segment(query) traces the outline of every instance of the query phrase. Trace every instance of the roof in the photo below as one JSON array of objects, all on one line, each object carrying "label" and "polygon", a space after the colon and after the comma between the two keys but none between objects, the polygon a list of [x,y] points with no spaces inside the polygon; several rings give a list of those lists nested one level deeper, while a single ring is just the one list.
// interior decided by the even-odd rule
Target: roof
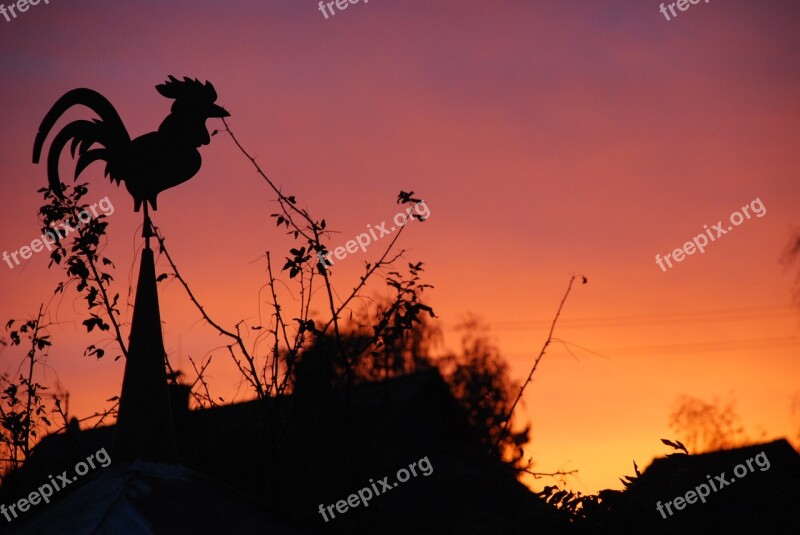
[{"label": "roof", "polygon": [[[656,534],[663,533],[699,534],[704,533],[800,533],[800,517],[796,512],[796,505],[800,500],[800,456],[784,438],[774,441],[695,455],[676,455],[655,459],[625,493],[609,494],[612,511],[608,523],[610,532],[619,533],[643,532]],[[695,503],[687,503],[679,510],[674,507],[675,498],[682,497],[685,502],[688,491],[709,493],[704,502],[696,496],[689,496]],[[657,505],[672,502],[671,515],[663,508],[661,514],[657,509]],[[697,490],[703,484],[710,490]],[[717,476],[727,482],[722,484]]]},{"label": "roof", "polygon": [[148,534],[181,533],[225,533],[231,531],[239,533],[292,534],[305,533],[290,527],[286,521],[277,519],[262,512],[259,507],[236,492],[182,466],[139,461],[114,465],[83,482],[60,498],[57,492],[52,503],[32,505],[29,511],[39,513],[32,515],[25,513],[8,525],[9,533],[35,533],[40,535],[74,533],[116,534],[125,533]]},{"label": "roof", "polygon": [[[180,462],[195,472],[248,495],[274,518],[278,512],[310,532],[351,533],[509,533],[563,525],[563,517],[518,482],[514,473],[488,457],[460,407],[437,371],[433,370],[336,391],[320,403],[307,403],[292,396],[251,401],[176,414],[175,429]],[[45,481],[48,473],[66,468],[113,442],[114,425],[102,428],[45,437],[33,452],[21,478],[29,482]],[[426,456],[434,470],[430,477],[416,477],[372,501],[369,507],[355,510],[326,523],[318,511],[319,504],[331,505],[386,475],[392,479],[398,470]],[[189,488],[177,486],[171,491],[177,496]],[[125,509],[110,510],[126,519]],[[180,499],[188,508],[194,501]],[[99,485],[111,483],[105,478]]]}]

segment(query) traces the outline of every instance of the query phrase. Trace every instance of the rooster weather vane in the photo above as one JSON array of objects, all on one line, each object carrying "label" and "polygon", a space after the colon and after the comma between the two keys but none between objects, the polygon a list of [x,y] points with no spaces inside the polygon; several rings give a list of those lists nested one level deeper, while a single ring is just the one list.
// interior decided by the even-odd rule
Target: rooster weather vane
[{"label": "rooster weather vane", "polygon": [[59,161],[62,150],[69,142],[73,158],[77,149],[78,156],[74,177],[75,181],[88,166],[97,161],[106,161],[105,175],[118,184],[123,181],[134,202],[134,211],[138,212],[144,205],[144,235],[149,249],[149,238],[154,235],[148,213],[148,206],[157,211],[157,197],[159,193],[189,180],[200,170],[202,160],[198,147],[209,144],[210,136],[205,124],[208,118],[222,118],[230,115],[225,109],[215,103],[217,95],[213,86],[208,80],[204,83],[185,77],[181,81],[170,75],[169,80],[155,87],[162,96],[174,100],[171,111],[156,131],[131,139],[117,111],[105,97],[92,89],[80,88],[69,91],[54,104],[41,123],[34,145],[33,162],[38,163],[47,136],[59,118],[73,106],[82,105],[97,113],[99,119],[73,121],[60,130],[51,143],[47,161],[47,170],[50,187],[55,194],[63,198],[59,170]]},{"label": "rooster weather vane", "polygon": [[181,81],[170,75],[166,82],[155,87],[161,95],[174,100],[170,112],[156,131],[131,139],[116,110],[107,99],[93,89],[79,88],[68,92],[57,101],[43,119],[34,143],[33,162],[38,164],[45,140],[57,121],[73,106],[82,105],[93,111],[99,118],[72,121],[54,135],[48,152],[47,171],[51,192],[64,199],[63,186],[59,178],[59,161],[63,148],[69,144],[73,158],[77,157],[74,180],[95,161],[106,161],[105,175],[118,184],[123,181],[134,202],[134,212],[143,207],[145,247],[142,252],[127,354],[112,453],[115,462],[142,459],[160,462],[177,462],[177,451],[165,367],[166,354],[163,343],[153,251],[150,247],[150,238],[155,235],[148,213],[149,207],[156,211],[158,193],[195,177],[201,166],[200,146],[210,143],[210,136],[205,124],[208,118],[230,116],[225,109],[215,104],[217,94],[211,83],[185,78]]}]

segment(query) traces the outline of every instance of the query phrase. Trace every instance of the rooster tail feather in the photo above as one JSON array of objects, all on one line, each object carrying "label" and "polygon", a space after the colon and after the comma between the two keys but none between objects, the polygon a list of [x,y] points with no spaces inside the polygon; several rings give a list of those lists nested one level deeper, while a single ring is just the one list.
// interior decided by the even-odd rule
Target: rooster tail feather
[{"label": "rooster tail feather", "polygon": [[[82,120],[72,122],[66,128],[73,134],[70,146],[70,151],[73,158],[76,156],[76,152],[81,155],[92,144],[99,141],[99,133],[93,123]],[[55,145],[54,142],[51,147]]]},{"label": "rooster tail feather", "polygon": [[[75,178],[90,164],[101,159],[106,160],[109,164],[113,154],[125,144],[130,142],[130,137],[113,105],[104,97],[92,89],[80,88],[68,92],[55,103],[42,121],[34,143],[33,163],[39,162],[45,139],[59,118],[72,106],[81,105],[89,108],[98,115],[100,119],[74,121],[62,129],[53,140],[48,155],[48,177],[51,189],[57,194],[61,194],[58,164],[63,147],[71,142],[70,150],[74,158],[76,149],[80,155],[76,169]],[[95,144],[100,144],[106,149],[99,152],[88,149]]]},{"label": "rooster tail feather", "polygon": [[[97,125],[89,121],[79,120],[68,124],[56,135],[51,144],[48,155],[47,166],[48,178],[50,187],[55,193],[60,194],[61,190],[59,172],[59,163],[61,152],[66,145],[72,141],[73,147],[79,144],[91,144],[98,142],[97,129]],[[85,151],[81,150],[81,157],[85,155]],[[80,173],[76,171],[75,179]],[[78,143],[74,142],[78,139]]]},{"label": "rooster tail feather", "polygon": [[74,179],[77,180],[78,176],[82,173],[84,169],[96,161],[101,160],[107,160],[108,156],[108,150],[104,148],[100,149],[95,149],[83,151],[78,159],[75,170]]}]

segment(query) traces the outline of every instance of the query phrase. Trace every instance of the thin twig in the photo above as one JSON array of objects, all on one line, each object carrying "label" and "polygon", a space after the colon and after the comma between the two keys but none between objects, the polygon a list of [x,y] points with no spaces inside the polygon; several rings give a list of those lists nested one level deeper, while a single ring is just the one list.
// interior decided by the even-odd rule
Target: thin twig
[{"label": "thin twig", "polygon": [[558,478],[566,476],[570,476],[574,475],[578,473],[577,469],[566,471],[542,472],[535,472],[528,469],[522,469],[520,470],[535,477],[533,478],[539,479],[543,477],[551,477]]},{"label": "thin twig", "polygon": [[[552,322],[548,336],[541,350],[536,358],[531,370],[526,380],[520,388],[517,396],[511,406],[506,417],[503,419],[503,426],[491,450],[492,455],[496,451],[507,430],[508,424],[513,414],[515,408],[522,397],[525,389],[528,384],[532,382],[532,378],[547,348],[553,340],[553,334],[555,327],[567,298],[577,275],[573,275],[570,279],[567,289],[560,303],[554,318]],[[584,285],[587,278],[583,277]]]},{"label": "thin twig", "polygon": [[[255,367],[255,363],[253,358],[247,350],[237,328],[237,333],[230,332],[214,321],[206,312],[204,308],[199,302],[186,281],[180,273],[165,245],[165,239],[158,228],[153,226],[160,247],[160,251],[164,253],[173,271],[175,278],[181,283],[195,307],[199,310],[205,321],[220,333],[234,340],[248,362],[250,366],[250,374],[253,378],[248,380],[254,387],[259,398],[263,398],[265,394],[264,390]],[[241,370],[239,362],[234,359]],[[232,349],[230,354],[233,355]],[[228,346],[230,350],[232,346]]]},{"label": "thin twig", "polygon": [[32,380],[34,372],[35,358],[38,340],[38,334],[41,328],[41,321],[43,317],[43,304],[41,304],[35,321],[35,327],[31,335],[31,348],[28,353],[28,357],[30,361],[29,365],[27,383],[27,395],[25,415],[27,419],[27,423],[25,427],[25,439],[24,452],[26,460],[30,453],[30,446],[31,426],[32,422],[31,411],[32,398],[36,395],[34,386]]},{"label": "thin twig", "polygon": [[187,355],[188,359],[196,374],[197,378],[191,386],[191,392],[195,397],[196,400],[202,405],[202,398],[197,394],[195,394],[193,390],[195,385],[199,382],[203,386],[205,393],[205,398],[212,407],[216,405],[216,404],[210,394],[209,388],[204,376],[206,370],[211,362],[212,356],[209,356],[205,364],[203,364],[199,370],[191,356]]},{"label": "thin twig", "polygon": [[[128,359],[128,351],[121,333],[120,325],[114,315],[114,309],[96,265],[95,256],[84,249],[83,252],[89,264],[95,281],[100,291],[104,307],[114,328],[116,341],[119,345],[124,357]],[[85,232],[82,225],[78,225],[77,228],[81,240],[85,239]],[[80,220],[78,217],[77,208],[73,203],[71,207],[72,215],[76,220]]]}]

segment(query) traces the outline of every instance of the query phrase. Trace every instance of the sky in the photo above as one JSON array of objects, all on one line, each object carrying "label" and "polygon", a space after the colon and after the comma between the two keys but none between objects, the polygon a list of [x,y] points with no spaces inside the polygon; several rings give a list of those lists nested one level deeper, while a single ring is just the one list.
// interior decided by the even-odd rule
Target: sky
[{"label": "sky", "polygon": [[[171,104],[153,89],[170,74],[212,81],[234,133],[276,183],[336,231],[329,244],[336,246],[397,214],[396,193],[413,190],[430,208],[429,220],[406,227],[399,241],[409,261],[424,261],[427,295],[445,335],[442,351],[459,349],[457,326],[471,311],[484,318],[516,381],[523,382],[547,335],[550,322],[573,274],[585,274],[589,284],[575,286],[565,305],[551,345],[526,392],[515,421],[533,426],[526,454],[540,471],[579,469],[569,486],[584,493],[620,486],[618,478],[668,452],[658,439],[677,438],[668,417],[679,395],[734,401],[751,439],[800,438],[799,305],[793,298],[796,271],[780,263],[798,218],[800,143],[800,4],[776,0],[699,2],[667,20],[656,1],[471,1],[371,0],[325,16],[312,0],[128,2],[50,0],[0,22],[0,100],[5,124],[0,135],[0,251],[15,252],[39,236],[37,188],[46,185],[46,167],[30,163],[37,125],[58,97],[77,86],[96,89],[113,103],[133,137],[155,130]],[[283,258],[291,243],[274,225],[275,197],[224,133],[202,148],[203,168],[190,182],[161,194],[154,218],[181,270],[209,312],[227,327],[266,314],[264,252]],[[0,320],[29,317],[49,302],[52,347],[41,383],[57,381],[70,392],[70,411],[83,418],[119,393],[124,361],[115,361],[110,338],[84,332],[84,305],[74,290],[50,302],[63,271],[47,268],[47,254],[37,253],[14,268],[0,262]],[[167,281],[159,287],[166,348],[174,364],[188,369],[187,354],[198,360],[215,354],[209,377],[216,393],[228,402],[247,398],[218,336],[204,324],[177,283]],[[129,193],[106,180],[98,164],[85,171],[91,201],[106,198],[113,207],[104,254],[115,260],[115,287],[130,304],[142,242]],[[379,258],[387,239],[343,259],[332,274],[339,296],[356,282],[364,263]],[[701,235],[713,236],[704,247],[661,269],[657,261]],[[24,352],[0,346],[0,372],[15,373]],[[100,361],[81,355],[89,342],[111,348]],[[729,217],[746,207],[750,216],[731,226]],[[61,176],[71,176],[72,164],[64,151]],[[130,322],[131,307],[123,307],[123,321]],[[157,272],[169,271],[162,257]],[[535,489],[549,481],[528,481]]]}]

